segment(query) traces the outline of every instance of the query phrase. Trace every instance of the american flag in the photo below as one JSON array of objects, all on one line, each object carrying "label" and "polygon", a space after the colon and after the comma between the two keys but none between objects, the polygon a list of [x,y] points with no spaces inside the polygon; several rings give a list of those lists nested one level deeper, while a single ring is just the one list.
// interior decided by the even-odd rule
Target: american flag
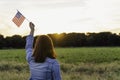
[{"label": "american flag", "polygon": [[12,20],[19,28],[20,26],[23,22],[25,19],[25,17],[18,11],[15,16]]}]

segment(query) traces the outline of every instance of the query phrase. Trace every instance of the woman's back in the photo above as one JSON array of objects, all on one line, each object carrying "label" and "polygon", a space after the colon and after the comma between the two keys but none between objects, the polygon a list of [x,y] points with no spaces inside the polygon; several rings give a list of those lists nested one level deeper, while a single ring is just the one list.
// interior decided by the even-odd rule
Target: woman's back
[{"label": "woman's back", "polygon": [[61,80],[60,70],[60,66],[56,59],[54,48],[52,41],[48,36],[43,35],[38,38],[35,44],[34,51],[33,48],[34,36],[33,38],[34,30],[34,24],[30,22],[30,26],[31,30],[30,35],[27,36],[26,41],[26,47],[25,45],[26,53],[26,59],[29,65],[30,71],[31,77],[30,75],[30,80]]},{"label": "woman's back", "polygon": [[58,78],[58,74],[57,76],[55,70],[56,72],[57,68],[59,68],[59,65],[57,61],[55,60],[57,59],[53,59],[47,58],[45,62],[43,63],[36,63],[33,58],[29,63],[30,70],[31,74],[31,76],[30,80],[53,80],[53,79],[55,76],[55,74]]}]

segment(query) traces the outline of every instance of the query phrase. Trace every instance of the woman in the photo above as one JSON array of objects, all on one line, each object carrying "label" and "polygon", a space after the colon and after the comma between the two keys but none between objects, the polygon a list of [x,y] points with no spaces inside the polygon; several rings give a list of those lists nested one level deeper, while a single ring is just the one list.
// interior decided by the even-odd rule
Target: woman
[{"label": "woman", "polygon": [[31,28],[30,35],[27,36],[26,41],[26,48],[25,46],[26,52],[26,59],[28,62],[30,70],[31,75],[29,80],[61,80],[60,70],[60,66],[56,59],[56,56],[55,51],[53,45],[53,43],[50,37],[46,35],[42,35],[37,38],[34,49],[33,51],[33,44],[34,36],[33,38],[34,33],[34,29],[35,25],[31,22],[29,24],[30,30]]}]

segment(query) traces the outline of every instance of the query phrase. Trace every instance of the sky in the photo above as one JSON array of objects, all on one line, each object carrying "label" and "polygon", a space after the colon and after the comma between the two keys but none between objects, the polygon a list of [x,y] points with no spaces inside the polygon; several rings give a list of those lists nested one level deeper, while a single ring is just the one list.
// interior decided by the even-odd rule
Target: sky
[{"label": "sky", "polygon": [[4,35],[5,36],[20,35],[25,36],[23,35],[28,35],[30,31],[29,27],[29,23],[26,19],[20,27],[18,27],[12,22],[12,18],[14,17],[17,12],[18,9],[27,19],[35,24],[35,35],[53,33],[61,33],[66,32],[64,33],[77,32],[81,33],[94,32],[98,32],[109,31],[113,33],[119,33],[120,31],[120,0],[0,0],[0,34]]}]

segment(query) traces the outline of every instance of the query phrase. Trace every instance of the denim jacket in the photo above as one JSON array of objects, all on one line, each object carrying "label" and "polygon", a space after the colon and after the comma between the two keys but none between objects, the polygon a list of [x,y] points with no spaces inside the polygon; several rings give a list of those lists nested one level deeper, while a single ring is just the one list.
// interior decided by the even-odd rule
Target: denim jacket
[{"label": "denim jacket", "polygon": [[34,37],[32,35],[28,35],[26,39],[26,47],[25,45],[26,53],[26,59],[29,65],[30,71],[30,73],[31,75],[29,80],[61,80],[60,67],[60,66],[57,60],[56,59],[46,58],[45,62],[41,63],[37,63],[34,61],[34,57],[32,57],[33,49],[33,43]]}]

